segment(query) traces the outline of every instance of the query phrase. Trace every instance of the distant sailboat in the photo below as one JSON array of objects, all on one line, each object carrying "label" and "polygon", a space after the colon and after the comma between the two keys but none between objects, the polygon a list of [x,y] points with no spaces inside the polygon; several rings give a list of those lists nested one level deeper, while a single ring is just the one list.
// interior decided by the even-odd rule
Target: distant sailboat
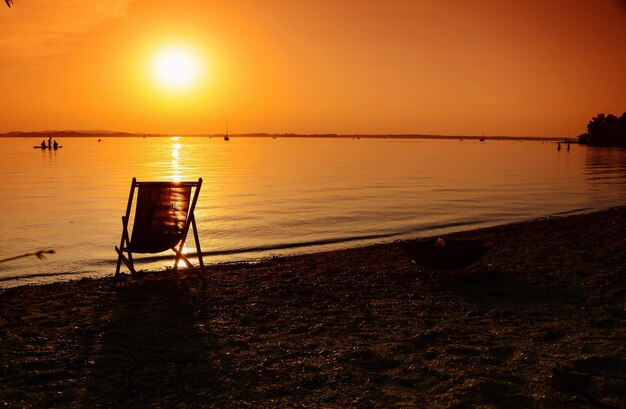
[{"label": "distant sailboat", "polygon": [[228,123],[227,124],[227,133],[224,138],[225,141],[229,141],[230,140],[229,136]]}]

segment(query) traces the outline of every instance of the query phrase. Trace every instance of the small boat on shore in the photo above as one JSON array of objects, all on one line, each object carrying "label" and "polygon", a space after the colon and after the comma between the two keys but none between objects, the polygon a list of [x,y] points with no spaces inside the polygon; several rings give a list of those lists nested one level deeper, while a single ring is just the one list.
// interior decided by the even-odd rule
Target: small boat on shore
[{"label": "small boat on shore", "polygon": [[401,248],[414,263],[435,270],[458,270],[482,261],[483,256],[493,245],[493,243],[487,243],[480,240],[445,240],[440,238],[435,240],[410,241],[401,243]]}]

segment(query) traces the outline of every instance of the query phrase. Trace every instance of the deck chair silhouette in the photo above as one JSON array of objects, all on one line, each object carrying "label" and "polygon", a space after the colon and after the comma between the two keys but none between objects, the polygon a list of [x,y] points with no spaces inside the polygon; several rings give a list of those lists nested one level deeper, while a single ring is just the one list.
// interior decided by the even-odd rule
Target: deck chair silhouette
[{"label": "deck chair silhouette", "polygon": [[[171,249],[175,254],[174,270],[178,269],[178,264],[181,260],[189,267],[195,267],[182,252],[190,225],[193,229],[200,270],[204,273],[204,267],[199,239],[195,219],[194,212],[202,183],[202,177],[196,182],[138,182],[133,177],[125,215],[122,219],[123,229],[119,247],[115,247],[118,257],[115,278],[119,278],[122,261],[130,271],[132,275],[136,274],[133,258],[133,253],[159,253]],[[137,198],[134,218],[132,224],[132,233],[129,237],[129,219],[135,191],[137,189]],[[192,189],[194,190],[192,199]]]}]

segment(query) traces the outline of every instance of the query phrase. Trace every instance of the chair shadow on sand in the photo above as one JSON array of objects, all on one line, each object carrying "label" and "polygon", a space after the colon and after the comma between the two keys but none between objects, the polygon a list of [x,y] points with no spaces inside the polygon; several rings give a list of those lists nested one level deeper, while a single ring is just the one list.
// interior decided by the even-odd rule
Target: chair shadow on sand
[{"label": "chair shadow on sand", "polygon": [[[85,408],[96,404],[141,406],[147,404],[158,404],[163,407],[169,407],[183,400],[187,402],[202,401],[202,394],[215,394],[219,389],[216,382],[224,359],[215,348],[219,341],[206,325],[200,322],[199,317],[207,307],[206,278],[194,212],[202,183],[201,177],[197,182],[138,182],[133,177],[125,214],[122,218],[123,229],[119,247],[114,248],[118,255],[116,271],[110,294],[110,309],[103,317],[101,339],[94,344],[92,354],[94,361],[84,401]],[[172,270],[145,274],[136,273],[133,253],[158,253],[172,250],[176,256]],[[192,229],[200,269],[183,272],[177,271],[179,261],[194,268],[184,252],[185,241],[190,228]],[[133,277],[125,278],[119,273],[122,262],[128,269]],[[130,218],[136,191],[135,217]],[[199,390],[203,393],[188,393]]]},{"label": "chair shadow on sand", "polygon": [[[219,387],[215,380],[220,376],[219,357],[213,353],[213,347],[218,341],[204,325],[198,324],[196,307],[202,304],[197,298],[203,297],[202,289],[189,287],[184,279],[143,279],[118,286],[111,295],[113,306],[104,328],[101,338],[94,346],[92,368],[83,401],[83,407],[106,404],[112,406],[159,404],[165,407],[174,405],[193,390],[200,389],[208,394]],[[187,396],[186,402],[195,400],[193,396]]]}]

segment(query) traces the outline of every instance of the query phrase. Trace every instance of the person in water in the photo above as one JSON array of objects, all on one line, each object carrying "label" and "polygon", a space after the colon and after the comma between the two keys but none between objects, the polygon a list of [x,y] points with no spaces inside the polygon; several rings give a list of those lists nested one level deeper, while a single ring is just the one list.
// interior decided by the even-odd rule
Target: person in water
[{"label": "person in water", "polygon": [[45,149],[46,148],[46,144],[45,140],[46,139],[42,140],[40,145],[42,149]]},{"label": "person in water", "polygon": [[56,140],[54,140],[53,145],[53,146],[55,150],[58,149],[58,144]]},{"label": "person in water", "polygon": [[52,137],[49,137],[47,144],[49,149],[53,148],[52,147]]}]

